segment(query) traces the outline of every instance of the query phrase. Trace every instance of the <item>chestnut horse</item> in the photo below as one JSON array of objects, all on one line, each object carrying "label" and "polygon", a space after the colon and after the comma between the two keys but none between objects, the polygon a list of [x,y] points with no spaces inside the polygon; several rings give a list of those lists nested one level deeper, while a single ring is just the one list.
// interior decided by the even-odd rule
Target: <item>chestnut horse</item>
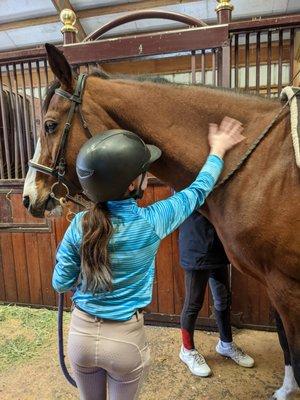
[{"label": "chestnut horse", "polygon": [[[300,384],[300,191],[299,181],[300,172],[296,165],[290,132],[290,117],[288,106],[275,123],[268,135],[260,143],[240,169],[224,184],[214,190],[201,211],[214,225],[232,264],[240,270],[254,277],[264,284],[272,303],[278,314],[277,319],[279,335],[285,358],[285,379],[282,387],[275,392],[273,399],[289,399],[291,394],[298,391]],[[160,161],[153,165],[152,173],[179,191],[193,180],[208,154],[207,134],[209,122],[220,123],[225,114],[242,122],[244,126],[246,139],[226,155],[224,176],[235,167],[258,136],[278,113],[282,106],[281,102],[250,95],[242,95],[229,90],[217,89],[201,86],[189,86],[143,82],[126,79],[106,79],[91,73],[86,79],[81,106],[74,114],[65,149],[66,172],[65,179],[79,187],[74,166],[79,149],[87,139],[86,126],[92,135],[109,129],[122,128],[138,133],[145,141],[161,148],[163,155]],[[61,93],[73,94],[76,83],[69,64],[61,52],[52,45],[46,45],[50,66],[58,81],[58,85],[64,92],[58,93],[53,90],[48,93],[44,113],[44,124],[34,157],[35,163],[51,167],[60,148],[62,133],[72,102],[68,95],[63,97]],[[57,201],[50,197],[51,187],[57,179],[30,166],[24,185],[24,204],[34,216],[43,217],[44,211],[59,207]]]}]

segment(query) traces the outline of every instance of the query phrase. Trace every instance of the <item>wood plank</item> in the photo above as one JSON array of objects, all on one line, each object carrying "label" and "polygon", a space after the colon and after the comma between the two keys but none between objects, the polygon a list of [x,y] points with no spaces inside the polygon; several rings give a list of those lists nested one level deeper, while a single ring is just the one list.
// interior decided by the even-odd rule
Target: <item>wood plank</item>
[{"label": "wood plank", "polygon": [[25,244],[24,233],[12,233],[12,244],[14,257],[15,267],[16,281],[18,296],[18,303],[30,303],[30,293],[28,276],[28,272],[26,258],[24,255],[26,251]]},{"label": "wood plank", "polygon": [[232,316],[233,324],[236,320],[239,323],[246,324],[268,326],[272,326],[273,324],[271,317],[270,307],[270,303],[267,297],[264,287],[257,281],[251,277],[243,274],[234,268],[233,267],[232,274]]},{"label": "wood plank", "polygon": [[26,220],[26,214],[27,212],[25,208],[22,203],[22,193],[17,193],[15,192],[10,195],[12,211],[13,222],[16,223],[24,223]]},{"label": "wood plank", "polygon": [[[54,218],[52,221],[53,230],[54,234],[54,240],[53,238],[54,243],[52,243],[52,247],[54,248],[53,256],[54,262],[55,265],[55,257],[57,248],[63,237],[65,230],[64,224],[63,217],[59,218]],[[58,307],[58,295],[56,292],[55,299],[56,304]],[[68,303],[65,298],[65,302],[66,304]]]},{"label": "wood plank", "polygon": [[[57,243],[56,238],[55,221],[58,220],[53,218],[51,221],[52,227],[52,233],[50,239],[51,237],[50,243],[51,241],[51,257],[52,263],[51,276],[52,274],[53,276],[53,272],[56,261],[56,257]],[[57,307],[58,305],[58,294],[54,290],[52,287],[52,281],[51,284],[51,289],[53,290],[54,296],[54,302]],[[51,282],[52,280],[52,276],[51,277]]]},{"label": "wood plank", "polygon": [[6,294],[4,278],[3,261],[3,255],[1,243],[1,232],[0,235],[0,301],[6,301]]},{"label": "wood plank", "polygon": [[240,31],[252,31],[259,30],[261,31],[269,28],[273,29],[279,27],[298,26],[300,23],[300,13],[296,14],[278,17],[266,18],[261,18],[254,20],[233,22],[229,23],[229,29],[230,33]]},{"label": "wood plank", "polygon": [[10,233],[1,233],[0,235],[1,241],[0,246],[1,246],[0,250],[2,254],[2,262],[4,282],[5,289],[5,293],[6,301],[11,302],[18,302],[18,295],[16,281],[15,267],[13,249],[12,242],[12,238]]},{"label": "wood plank", "polygon": [[[158,308],[160,313],[174,314],[174,288],[173,283],[172,260],[172,239],[169,234],[165,239],[162,240],[156,259],[156,266],[158,286]],[[169,187],[165,186],[159,187],[154,187],[154,200],[157,201],[167,198],[171,195],[171,191]]]},{"label": "wood plank", "polygon": [[53,261],[51,238],[52,234],[48,233],[40,233],[36,234],[38,246],[38,253],[39,265],[41,280],[42,294],[43,300],[43,304],[48,305],[52,305],[52,306],[56,304],[55,294],[52,288],[52,275],[54,262]]},{"label": "wood plank", "polygon": [[226,25],[212,26],[197,28],[193,28],[180,30],[139,35],[128,36],[121,38],[117,38],[73,44],[63,46],[63,53],[71,64],[78,64],[90,62],[99,62],[126,59],[133,57],[143,57],[158,54],[164,54],[210,48],[218,48],[229,43],[228,36],[228,30]]},{"label": "wood plank", "polygon": [[0,193],[0,223],[11,223],[13,219],[12,216],[11,202],[10,199],[9,191],[8,189],[6,193]]},{"label": "wood plank", "polygon": [[259,311],[260,317],[259,324],[266,325],[274,326],[275,325],[273,309],[270,301],[265,287],[261,284],[259,284]]},{"label": "wood plank", "polygon": [[33,233],[26,233],[25,237],[26,255],[27,264],[28,270],[28,274],[30,293],[30,302],[33,304],[44,304],[43,301],[42,288],[40,271],[39,258],[38,247],[37,234]]},{"label": "wood plank", "polygon": [[[52,220],[52,223],[54,235],[54,243],[52,243],[53,249],[53,263],[55,264],[56,260],[55,262],[56,251],[59,244],[63,238],[65,232],[67,228],[68,224],[64,216],[60,218],[56,218]],[[70,308],[71,303],[70,299],[70,295],[66,295],[65,298],[65,305]],[[57,306],[58,304],[58,295],[55,291],[55,300]]]},{"label": "wood plank", "polygon": [[[18,302],[23,303],[30,303],[30,294],[28,276],[28,271],[26,259],[24,256],[26,252],[25,245],[24,233],[12,233],[12,242],[14,258],[15,265],[16,281],[18,293]],[[16,223],[20,222],[24,222],[25,218],[26,210],[22,203],[22,193],[13,193],[12,198],[13,222]]]}]

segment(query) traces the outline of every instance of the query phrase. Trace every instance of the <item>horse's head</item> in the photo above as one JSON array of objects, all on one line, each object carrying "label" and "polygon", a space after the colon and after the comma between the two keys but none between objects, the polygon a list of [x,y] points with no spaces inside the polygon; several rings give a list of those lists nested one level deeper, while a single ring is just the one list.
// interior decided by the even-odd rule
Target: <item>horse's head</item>
[{"label": "horse's head", "polygon": [[[83,102],[84,81],[80,82],[73,77],[71,68],[63,54],[55,46],[46,44],[46,48],[51,69],[57,79],[48,90],[44,101],[42,118],[43,122],[33,159],[29,163],[29,170],[26,176],[23,194],[23,204],[33,216],[43,217],[46,209],[55,215],[55,211],[60,211],[61,207],[57,198],[65,197],[68,192],[73,195],[80,192],[80,188],[75,169],[76,158],[80,148],[90,135],[89,130],[84,120],[83,115],[93,99],[87,94]],[[107,129],[106,125],[102,125],[101,130]],[[96,129],[99,133],[99,125]]]}]

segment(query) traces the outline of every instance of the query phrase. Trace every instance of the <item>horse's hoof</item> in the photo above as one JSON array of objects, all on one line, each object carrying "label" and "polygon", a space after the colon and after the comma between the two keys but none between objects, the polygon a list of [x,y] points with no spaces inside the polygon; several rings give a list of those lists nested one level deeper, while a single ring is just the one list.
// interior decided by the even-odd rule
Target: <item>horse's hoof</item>
[{"label": "horse's hoof", "polygon": [[277,393],[277,392],[278,391],[274,392],[272,396],[268,399],[271,400],[287,400],[289,399],[285,396],[283,396]]},{"label": "horse's hoof", "polygon": [[268,399],[271,400],[293,400],[300,399],[300,397],[298,397],[300,393],[300,391],[298,392],[288,393],[290,394],[285,393],[281,393],[277,391],[273,393],[273,395]]}]

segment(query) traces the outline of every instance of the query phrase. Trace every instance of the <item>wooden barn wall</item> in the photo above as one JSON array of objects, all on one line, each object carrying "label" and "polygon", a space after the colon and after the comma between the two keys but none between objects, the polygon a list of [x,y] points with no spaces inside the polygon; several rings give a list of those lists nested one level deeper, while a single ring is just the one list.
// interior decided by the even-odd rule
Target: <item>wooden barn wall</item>
[{"label": "wooden barn wall", "polygon": [[[49,221],[37,219],[29,215],[21,204],[22,196],[22,188],[1,187],[0,193],[0,302],[51,307],[57,306],[57,297],[51,285],[51,281],[56,249],[68,225],[65,217]],[[184,274],[178,259],[178,231],[164,239],[157,256],[156,265],[156,274],[153,293],[153,300],[148,309],[147,319],[148,323],[168,324],[178,324],[184,297]],[[264,288],[251,278],[232,269],[233,322],[239,326],[265,327],[269,328],[272,324],[269,301],[266,296]],[[172,192],[171,188],[154,181],[147,190],[141,204],[143,206],[170,196]],[[198,326],[205,328],[212,327],[216,324],[213,317],[212,300],[208,290],[205,296],[205,301],[198,320]],[[70,306],[69,296],[66,305]]]},{"label": "wooden barn wall", "polygon": [[[21,202],[23,181],[14,179],[10,181],[1,179],[0,184],[0,302],[52,307],[57,306],[57,297],[51,286],[51,280],[57,245],[61,239],[68,223],[64,217],[50,221],[37,219],[28,215]],[[153,300],[148,309],[146,319],[148,323],[171,324],[178,324],[184,297],[184,274],[178,260],[178,233],[176,232],[162,241],[156,262],[156,274],[153,293]],[[146,73],[163,76],[175,82],[191,82],[193,78],[198,82],[211,83],[212,75],[211,71],[213,63],[212,53],[207,53],[203,60],[203,53],[198,52],[192,62],[191,55],[176,56],[103,64],[104,70],[113,73]],[[270,304],[263,286],[248,276],[240,273],[233,267],[231,271],[232,299],[232,318],[234,325],[270,329],[274,325]],[[278,80],[273,82],[269,78],[264,86],[264,69],[267,64],[267,71],[273,68],[273,74],[279,71],[277,66],[279,59],[281,64],[280,73],[291,66],[291,39],[283,37],[281,50],[272,43],[272,49],[265,43],[261,43],[259,74],[260,72],[259,92],[273,94],[278,93]],[[245,80],[254,67],[257,74],[257,51],[254,43],[243,43],[243,38],[239,38],[239,46],[238,55],[234,47],[235,39],[232,48],[232,84],[241,88],[248,86],[248,90],[257,91],[257,85]],[[30,101],[35,127],[39,129],[41,122],[40,111],[41,99],[45,86],[52,78],[51,71],[47,70],[43,59],[39,64],[31,63],[32,76],[29,80],[25,70],[30,64],[24,63],[26,94]],[[172,189],[153,179],[140,205],[146,205],[172,195]],[[208,290],[205,296],[205,301],[198,320],[198,327],[215,327],[211,295]],[[15,69],[14,85],[20,84],[18,91],[22,94],[23,71],[22,66]],[[5,89],[10,85],[6,68],[2,73],[2,84]],[[191,74],[191,62],[195,65],[194,76]],[[287,73],[287,81],[293,71],[289,69]],[[68,297],[67,306],[71,305]],[[34,128],[30,134],[35,134]]]}]

